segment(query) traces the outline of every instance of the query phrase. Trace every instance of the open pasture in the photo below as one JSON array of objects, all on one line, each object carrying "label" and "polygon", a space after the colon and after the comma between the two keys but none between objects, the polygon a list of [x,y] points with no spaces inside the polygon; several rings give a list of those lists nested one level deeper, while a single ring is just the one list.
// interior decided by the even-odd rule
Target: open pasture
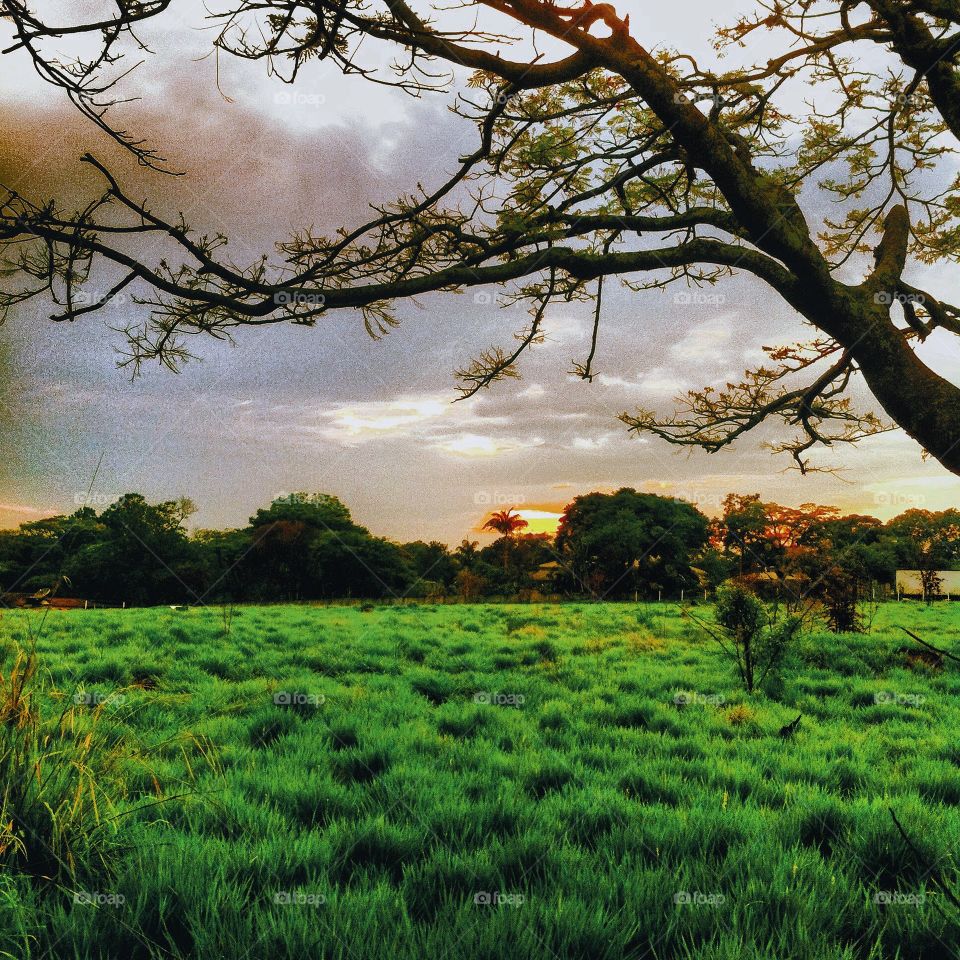
[{"label": "open pasture", "polygon": [[[13,868],[0,875],[0,950],[16,958],[391,958],[724,958],[932,958],[958,955],[960,920],[934,879],[956,882],[960,827],[960,672],[907,659],[901,623],[942,648],[960,651],[960,613],[954,605],[887,604],[867,636],[804,633],[779,682],[748,697],[715,644],[674,606],[570,604],[534,606],[243,607],[229,620],[220,609],[4,613],[0,622],[5,677],[19,647],[37,646],[44,718],[71,710],[76,738],[92,724],[119,759],[103,776],[96,849],[103,859],[78,858],[73,878],[53,884]],[[800,714],[803,720],[791,738],[777,732]],[[893,808],[913,843],[900,836],[889,809]]]}]

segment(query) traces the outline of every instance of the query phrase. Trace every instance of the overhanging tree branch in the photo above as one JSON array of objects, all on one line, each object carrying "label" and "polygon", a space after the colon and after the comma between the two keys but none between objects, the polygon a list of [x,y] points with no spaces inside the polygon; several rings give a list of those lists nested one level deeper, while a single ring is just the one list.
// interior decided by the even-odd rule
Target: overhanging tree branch
[{"label": "overhanging tree branch", "polygon": [[[344,72],[418,93],[443,88],[473,70],[456,110],[478,127],[479,145],[442,184],[380,207],[369,221],[326,238],[303,230],[279,246],[283,261],[230,262],[225,237],[197,235],[181,218],[165,218],[133,200],[104,166],[89,158],[107,182],[107,192],[76,214],[8,190],[0,208],[0,242],[10,264],[0,306],[13,307],[34,296],[52,296],[59,321],[94,313],[123,285],[149,315],[128,330],[134,362],[153,357],[174,366],[188,355],[182,338],[198,334],[226,337],[236,327],[282,322],[311,325],[337,309],[359,309],[370,333],[378,337],[396,323],[391,302],[427,293],[504,285],[507,299],[528,301],[533,322],[510,351],[491,352],[466,370],[471,391],[510,374],[539,337],[540,321],[554,300],[593,300],[592,370],[606,278],[619,277],[638,289],[713,282],[740,270],[759,278],[819,332],[806,348],[771,353],[778,365],[750,372],[723,390],[692,393],[677,416],[624,415],[626,423],[675,443],[718,449],[772,418],[799,429],[800,435],[777,445],[806,470],[811,446],[857,440],[887,427],[877,416],[855,412],[846,393],[853,378],[862,377],[888,415],[949,469],[960,472],[960,389],[925,365],[914,349],[923,338],[960,334],[960,310],[910,281],[913,260],[954,265],[960,256],[960,182],[943,182],[960,128],[960,13],[946,0],[760,0],[757,12],[720,31],[718,41],[730,53],[761,29],[785,40],[782,53],[723,72],[703,68],[685,51],[655,50],[613,5],[522,0],[478,0],[464,5],[477,19],[469,25],[427,0],[238,0],[213,17],[220,52],[267,63],[269,71],[290,83],[309,60],[328,59]],[[17,38],[6,54],[27,53],[42,76],[146,164],[157,155],[107,123],[124,39],[144,53],[132,27],[165,12],[169,2],[120,2],[115,19],[47,25],[18,0],[0,0]],[[67,68],[51,59],[44,42],[82,34],[100,39],[100,55]],[[799,84],[831,94],[798,117],[783,105]],[[362,56],[364,40],[394,48],[401,56],[388,73]],[[813,190],[835,199],[836,211],[824,216],[804,199]],[[529,52],[544,33],[561,49],[551,60]],[[101,271],[106,296],[76,296]],[[866,46],[885,66],[870,71],[857,53]],[[853,265],[863,269],[860,283],[839,276]],[[868,264],[873,233],[881,235]]]}]

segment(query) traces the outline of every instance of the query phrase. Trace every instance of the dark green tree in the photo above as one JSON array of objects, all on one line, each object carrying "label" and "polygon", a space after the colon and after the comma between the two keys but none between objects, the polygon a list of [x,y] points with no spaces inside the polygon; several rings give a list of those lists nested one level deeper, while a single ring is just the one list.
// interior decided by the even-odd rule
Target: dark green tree
[{"label": "dark green tree", "polygon": [[435,584],[444,591],[452,589],[458,568],[457,563],[446,544],[436,541],[427,542],[415,541],[402,545],[403,555],[418,580],[425,584]]},{"label": "dark green tree", "polygon": [[690,503],[624,488],[613,494],[593,493],[578,497],[567,507],[561,520],[557,538],[557,547],[573,577],[575,587],[606,596],[630,596],[637,590],[648,596],[659,590],[674,592],[695,587],[698,581],[691,567],[691,560],[707,543],[709,520]]},{"label": "dark green tree", "polygon": [[151,504],[141,494],[131,493],[121,497],[99,516],[104,535],[90,542],[71,554],[65,561],[64,570],[74,588],[80,595],[105,602],[144,605],[173,601],[194,601],[201,586],[197,579],[193,552],[184,524],[196,507],[187,499]]},{"label": "dark green tree", "polygon": [[348,508],[335,495],[296,493],[277,498],[268,508],[259,510],[251,519],[249,530],[250,546],[243,563],[250,594],[263,599],[288,600],[346,597],[382,597],[404,592],[413,578],[409,564],[396,544],[371,536],[368,530],[354,522]]},{"label": "dark green tree", "polygon": [[783,557],[783,549],[772,534],[768,505],[763,503],[758,494],[748,495],[730,494],[723,499],[723,516],[714,522],[714,537],[720,541],[726,554],[736,561],[738,575],[764,571],[779,565]]}]

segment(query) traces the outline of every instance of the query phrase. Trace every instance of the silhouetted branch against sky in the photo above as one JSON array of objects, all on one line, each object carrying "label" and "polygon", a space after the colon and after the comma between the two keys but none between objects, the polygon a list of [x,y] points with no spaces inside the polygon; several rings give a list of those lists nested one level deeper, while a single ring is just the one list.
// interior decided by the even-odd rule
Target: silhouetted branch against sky
[{"label": "silhouetted branch against sky", "polygon": [[[362,317],[367,334],[380,339],[396,326],[403,303],[434,294],[473,291],[475,304],[497,297],[514,324],[516,343],[481,349],[458,364],[465,397],[518,374],[545,342],[544,324],[554,312],[596,305],[605,281],[627,285],[613,306],[622,328],[625,305],[669,288],[678,307],[717,307],[740,275],[810,331],[803,342],[770,341],[750,369],[680,392],[672,412],[642,407],[621,415],[629,429],[714,453],[759,429],[803,471],[820,468],[810,450],[857,442],[898,425],[948,471],[960,473],[960,391],[954,371],[960,311],[951,301],[960,242],[957,148],[960,131],[960,11],[937,0],[803,1],[741,4],[723,25],[710,25],[698,1],[665,32],[639,4],[485,0],[447,7],[401,0],[218,3],[188,24],[168,1],[37,5],[3,0],[7,62],[32,67],[49,91],[30,95],[52,106],[64,95],[91,125],[82,141],[84,188],[34,189],[37,176],[6,183],[0,214],[4,308],[54,301],[53,320],[87,322],[125,298],[126,363],[135,370],[151,359],[178,370],[205,339],[233,340],[244,328],[313,327],[322,339],[339,310]],[[369,215],[336,223],[305,208],[299,225],[271,247],[260,222],[238,226],[209,192],[198,206],[191,152],[166,126],[146,123],[151,112],[187,109],[175,96],[204,81],[227,103],[262,81],[233,67],[249,62],[274,93],[274,137],[297,140],[281,109],[301,99],[323,102],[318,71],[333,96],[350,91],[365,112],[409,94],[453,107],[464,137],[455,145],[438,136],[428,170],[385,177],[400,187],[392,201],[373,197]],[[565,369],[593,382],[610,304],[609,289],[592,316],[593,333]],[[184,81],[175,41],[189,27],[191,53],[206,48],[206,78]],[[309,192],[319,202],[341,188],[317,163]],[[694,324],[666,335],[666,343],[696,353]],[[231,143],[222,143],[219,157],[202,148],[203,164],[230,169]],[[632,331],[639,364],[648,335],[638,317]],[[243,171],[245,190],[257,192],[257,176]]]}]

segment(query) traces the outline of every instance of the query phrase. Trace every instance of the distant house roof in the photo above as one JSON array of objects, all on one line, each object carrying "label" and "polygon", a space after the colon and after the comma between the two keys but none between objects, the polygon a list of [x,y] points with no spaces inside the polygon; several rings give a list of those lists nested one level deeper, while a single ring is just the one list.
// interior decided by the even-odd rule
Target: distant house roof
[{"label": "distant house roof", "polygon": [[537,571],[530,575],[534,581],[545,581],[551,579],[562,569],[562,565],[557,561],[550,561],[539,565]]},{"label": "distant house roof", "polygon": [[768,570],[764,570],[744,575],[743,579],[747,580],[791,583],[804,581],[809,578],[802,575],[790,574],[781,577],[776,571]]}]

